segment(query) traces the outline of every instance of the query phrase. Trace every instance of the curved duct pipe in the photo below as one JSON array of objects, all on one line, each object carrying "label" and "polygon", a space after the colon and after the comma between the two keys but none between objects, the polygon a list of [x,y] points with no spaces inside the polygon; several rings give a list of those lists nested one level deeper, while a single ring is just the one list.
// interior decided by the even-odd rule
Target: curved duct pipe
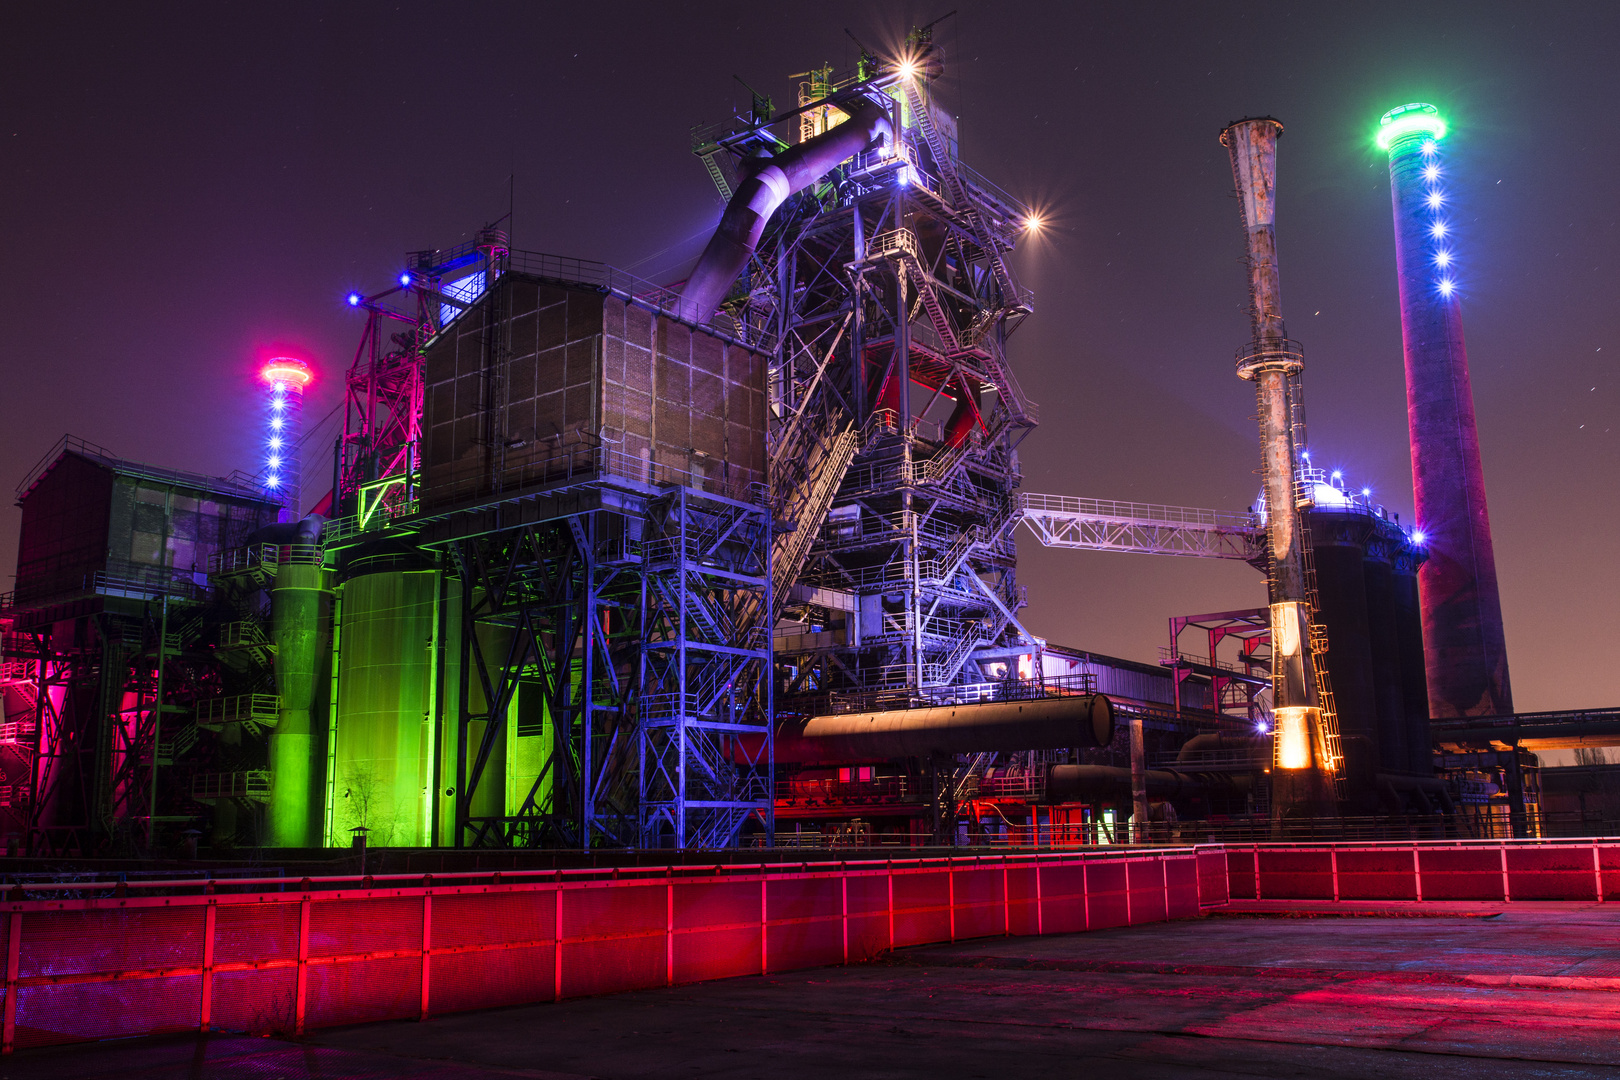
[{"label": "curved duct pipe", "polygon": [[325,520],[322,515],[311,513],[298,521],[270,524],[257,529],[246,537],[247,546],[268,543],[283,545],[313,546],[319,542]]},{"label": "curved duct pipe", "polygon": [[1386,799],[1393,798],[1399,808],[1396,812],[1404,812],[1404,801],[1400,796],[1401,792],[1410,792],[1424,814],[1436,813],[1431,797],[1440,802],[1446,813],[1455,813],[1455,807],[1441,777],[1428,777],[1391,773],[1377,773],[1376,786]]},{"label": "curved duct pipe", "polygon": [[[1082,802],[1098,796],[1131,798],[1132,774],[1129,768],[1094,765],[1054,765],[1047,771],[1045,801],[1050,804]],[[1250,784],[1249,775],[1223,776],[1184,773],[1176,770],[1149,770],[1145,773],[1147,796],[1154,801],[1168,801],[1186,797],[1219,787],[1238,789]]]},{"label": "curved duct pipe", "polygon": [[714,313],[756,249],[766,223],[787,198],[811,184],[882,136],[891,147],[895,137],[887,108],[869,99],[852,113],[847,121],[774,157],[739,186],[681,294],[677,314],[683,320],[694,324],[706,321]]},{"label": "curved duct pipe", "polygon": [[[1178,762],[1192,761],[1192,755],[1203,752],[1236,751],[1247,750],[1254,754],[1269,749],[1269,737],[1221,732],[1197,735],[1185,742],[1178,751]],[[1269,767],[1269,754],[1266,755],[1261,767]]]},{"label": "curved duct pipe", "polygon": [[1101,694],[979,704],[819,716],[800,725],[786,724],[776,731],[775,761],[782,764],[831,765],[982,752],[1101,747],[1113,742],[1114,712],[1111,701]]}]

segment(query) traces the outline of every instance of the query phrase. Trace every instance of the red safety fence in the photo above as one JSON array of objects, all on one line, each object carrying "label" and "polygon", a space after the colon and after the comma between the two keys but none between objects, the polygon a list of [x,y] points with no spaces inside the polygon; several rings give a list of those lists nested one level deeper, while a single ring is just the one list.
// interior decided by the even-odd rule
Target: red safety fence
[{"label": "red safety fence", "polygon": [[1542,841],[1449,841],[1378,843],[1224,845],[1229,894],[1233,899],[1284,900],[1525,901],[1529,900],[1600,901],[1620,899],[1620,841],[1609,839]]},{"label": "red safety fence", "polygon": [[[431,1015],[843,963],[870,958],[892,948],[987,936],[1065,933],[1196,916],[1202,892],[1225,901],[1225,859],[1219,849],[1028,855],[866,863],[607,871],[446,875],[433,878],[229,882],[229,887],[290,888],[286,891],[66,898],[85,884],[63,884],[62,899],[0,902],[0,931],[7,941],[3,1049],[193,1030],[276,1032]],[[198,891],[193,881],[129,885],[136,892]]]}]

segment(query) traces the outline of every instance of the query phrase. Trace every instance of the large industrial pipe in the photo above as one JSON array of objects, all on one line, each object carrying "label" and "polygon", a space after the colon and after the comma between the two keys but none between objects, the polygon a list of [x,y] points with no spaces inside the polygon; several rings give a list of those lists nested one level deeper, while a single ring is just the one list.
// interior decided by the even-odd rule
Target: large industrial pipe
[{"label": "large industrial pipe", "polygon": [[[1084,802],[1101,798],[1122,800],[1133,796],[1132,771],[1126,768],[1095,765],[1054,765],[1047,772],[1045,802],[1052,804]],[[1174,770],[1148,770],[1144,773],[1147,798],[1154,801],[1174,800],[1198,794],[1213,786],[1209,775],[1193,775]],[[1249,781],[1246,773],[1235,778],[1223,777],[1227,787],[1233,787]]]},{"label": "large industrial pipe", "polygon": [[1382,116],[1379,143],[1388,150],[1394,215],[1416,521],[1429,555],[1418,575],[1430,716],[1438,718],[1513,713],[1503,625],[1472,394],[1439,149],[1447,128],[1433,105],[1414,102]]},{"label": "large industrial pipe", "polygon": [[273,636],[276,645],[275,676],[280,705],[278,720],[267,741],[271,781],[268,846],[302,848],[321,846],[321,765],[324,758],[324,727],[314,724],[314,708],[326,677],[325,662],[329,656],[331,595],[326,572],[319,563],[285,562],[279,566],[271,589]]},{"label": "large industrial pipe", "polygon": [[1111,744],[1114,733],[1114,710],[1110,700],[1101,694],[812,717],[801,726],[785,725],[776,732],[775,760],[780,763],[829,765],[984,752],[1100,747]]},{"label": "large industrial pipe", "polygon": [[887,108],[877,102],[865,101],[842,123],[777,155],[742,183],[727,206],[720,223],[683,290],[677,311],[683,321],[702,323],[712,315],[756,249],[766,223],[787,198],[811,184],[844,161],[862,151],[881,135],[892,148],[895,137]]},{"label": "large industrial pipe", "polygon": [[331,595],[327,572],[322,568],[317,549],[323,522],[317,514],[298,521],[267,527],[253,534],[256,541],[290,545],[271,586],[272,636],[276,644],[275,681],[280,708],[277,722],[267,739],[271,787],[268,815],[268,846],[301,848],[321,846],[321,763],[324,759],[324,727],[314,724],[314,709],[322,689],[329,652]]}]

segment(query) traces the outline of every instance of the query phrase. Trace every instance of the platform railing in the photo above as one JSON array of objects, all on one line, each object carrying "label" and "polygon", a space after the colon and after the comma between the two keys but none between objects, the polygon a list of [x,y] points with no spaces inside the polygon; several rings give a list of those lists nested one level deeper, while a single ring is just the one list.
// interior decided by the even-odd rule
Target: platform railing
[{"label": "platform railing", "polygon": [[259,879],[20,883],[9,888],[1,905],[5,934],[4,1049],[168,1033],[222,1030],[298,1035],[312,1028],[394,1019],[426,1019],[440,1014],[860,961],[899,947],[989,936],[1065,933],[1193,917],[1199,912],[1202,857],[1189,850],[1104,853],[987,855],[736,865]]}]

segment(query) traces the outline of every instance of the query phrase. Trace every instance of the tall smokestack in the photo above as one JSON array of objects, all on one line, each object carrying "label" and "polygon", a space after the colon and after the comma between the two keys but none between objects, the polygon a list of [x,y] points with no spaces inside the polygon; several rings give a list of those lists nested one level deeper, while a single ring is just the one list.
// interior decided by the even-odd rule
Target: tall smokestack
[{"label": "tall smokestack", "polygon": [[1322,706],[1325,681],[1312,647],[1308,542],[1296,500],[1296,473],[1301,454],[1295,438],[1301,423],[1298,379],[1303,367],[1302,347],[1287,338],[1280,302],[1280,280],[1276,255],[1274,199],[1276,144],[1284,126],[1271,117],[1237,120],[1222,131],[1221,142],[1229,149],[1246,233],[1253,340],[1238,353],[1238,375],[1256,384],[1270,559],[1269,590],[1273,677],[1274,732],[1272,815],[1331,815],[1336,808],[1330,779],[1340,766],[1335,717]]},{"label": "tall smokestack", "polygon": [[1440,144],[1447,129],[1435,106],[1418,102],[1391,110],[1381,118],[1378,142],[1389,154],[1401,310],[1417,538],[1429,554],[1418,575],[1430,715],[1438,718],[1511,713],[1513,709],[1501,611],[1462,322]]}]

